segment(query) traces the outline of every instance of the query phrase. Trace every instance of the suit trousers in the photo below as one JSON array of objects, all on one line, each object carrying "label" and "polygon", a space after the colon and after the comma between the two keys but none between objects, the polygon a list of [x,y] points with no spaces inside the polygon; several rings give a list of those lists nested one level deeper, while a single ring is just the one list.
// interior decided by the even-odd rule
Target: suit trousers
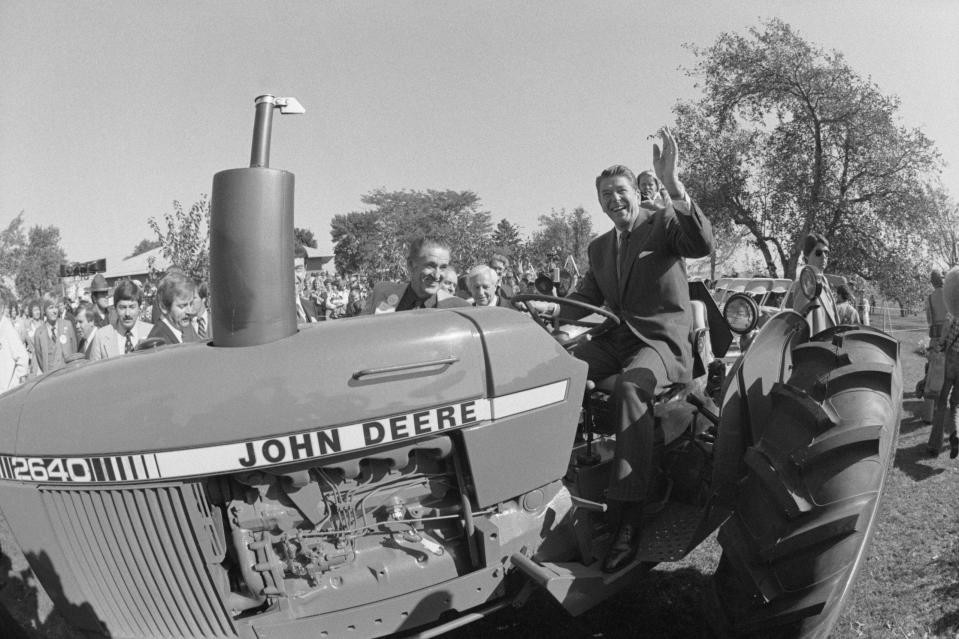
[{"label": "suit trousers", "polygon": [[648,404],[669,383],[664,363],[657,352],[637,338],[625,323],[611,331],[577,347],[574,355],[589,365],[588,378],[596,382],[612,375],[620,374],[611,397],[613,421],[616,432],[616,445],[607,497],[612,500],[638,502],[645,501],[651,490],[655,471],[662,456],[664,438],[662,428],[656,429],[654,417],[649,413]]},{"label": "suit trousers", "polygon": [[946,354],[945,373],[941,390],[936,400],[933,423],[927,445],[929,450],[937,453],[942,449],[944,434],[952,434],[957,432],[957,421],[959,421],[959,377],[959,353],[950,349]]}]

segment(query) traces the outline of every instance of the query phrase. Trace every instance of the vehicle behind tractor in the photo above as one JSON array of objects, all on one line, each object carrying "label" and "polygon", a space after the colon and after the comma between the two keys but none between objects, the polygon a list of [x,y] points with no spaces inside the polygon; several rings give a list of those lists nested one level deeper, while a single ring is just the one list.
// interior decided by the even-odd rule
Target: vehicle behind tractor
[{"label": "vehicle behind tractor", "polygon": [[[603,574],[598,564],[611,538],[603,510],[614,441],[608,421],[611,380],[587,384],[585,365],[570,353],[609,323],[598,321],[577,337],[549,320],[501,308],[421,310],[296,327],[292,265],[293,175],[268,167],[273,109],[297,111],[295,99],[258,97],[250,167],[217,173],[211,193],[213,341],[160,347],[105,361],[77,363],[0,396],[0,507],[29,563],[68,624],[93,636],[150,639],[374,637],[418,632],[431,637],[525,600],[534,588],[544,589],[573,615],[599,604],[656,563],[680,559],[718,528],[723,550],[706,606],[712,629],[723,636],[818,637],[827,635],[845,600],[874,529],[881,490],[895,447],[902,384],[897,342],[881,332],[861,327],[835,327],[812,336],[803,313],[782,310],[763,325],[747,352],[728,369],[721,362],[733,334],[756,322],[722,313],[701,283],[690,283],[694,383],[667,389],[651,407],[665,446],[661,500],[650,506],[637,560],[617,574]],[[131,414],[104,413],[81,434],[62,410],[82,411],[103,387],[132,401]],[[537,296],[519,296],[535,316]],[[821,283],[805,278],[814,303]]]}]

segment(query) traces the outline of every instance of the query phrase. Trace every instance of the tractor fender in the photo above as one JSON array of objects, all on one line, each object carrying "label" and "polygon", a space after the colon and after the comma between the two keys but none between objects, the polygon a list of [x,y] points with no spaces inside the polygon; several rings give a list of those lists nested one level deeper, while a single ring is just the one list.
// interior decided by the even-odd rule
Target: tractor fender
[{"label": "tractor fender", "polygon": [[719,504],[730,503],[737,483],[745,475],[744,454],[747,447],[761,438],[770,409],[770,393],[773,385],[783,382],[792,365],[792,347],[808,339],[809,329],[805,319],[797,312],[786,310],[777,314],[767,321],[755,336],[749,348],[732,366],[726,376],[714,460],[712,488]]}]

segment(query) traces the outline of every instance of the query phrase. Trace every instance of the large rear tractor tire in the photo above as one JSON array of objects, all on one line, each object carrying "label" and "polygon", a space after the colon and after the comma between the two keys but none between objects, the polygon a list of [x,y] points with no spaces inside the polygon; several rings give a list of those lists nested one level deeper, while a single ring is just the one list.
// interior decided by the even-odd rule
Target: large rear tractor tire
[{"label": "large rear tractor tire", "polygon": [[894,460],[902,395],[902,375],[897,341],[880,332],[866,328],[841,327],[824,331],[792,350],[792,372],[787,382],[771,389],[771,410],[760,440],[745,452],[747,474],[740,487],[734,512],[718,533],[723,552],[707,596],[710,621],[717,636],[804,639],[827,637],[842,609],[874,531],[884,482]]}]

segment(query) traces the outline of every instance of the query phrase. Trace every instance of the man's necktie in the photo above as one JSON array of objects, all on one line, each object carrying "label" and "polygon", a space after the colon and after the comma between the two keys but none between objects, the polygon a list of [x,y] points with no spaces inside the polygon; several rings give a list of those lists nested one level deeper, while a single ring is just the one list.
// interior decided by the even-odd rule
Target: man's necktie
[{"label": "man's necktie", "polygon": [[202,339],[206,339],[205,320],[203,317],[197,317],[198,336]]},{"label": "man's necktie", "polygon": [[627,258],[629,237],[630,233],[628,230],[620,234],[620,238],[617,257],[617,275],[620,282],[622,282],[624,276],[627,275]]},{"label": "man's necktie", "polygon": [[50,329],[50,336],[52,341],[55,342],[57,341],[56,326],[51,324]]},{"label": "man's necktie", "polygon": [[127,331],[125,338],[125,353],[131,352],[134,348],[132,339],[132,335],[130,331]]}]

